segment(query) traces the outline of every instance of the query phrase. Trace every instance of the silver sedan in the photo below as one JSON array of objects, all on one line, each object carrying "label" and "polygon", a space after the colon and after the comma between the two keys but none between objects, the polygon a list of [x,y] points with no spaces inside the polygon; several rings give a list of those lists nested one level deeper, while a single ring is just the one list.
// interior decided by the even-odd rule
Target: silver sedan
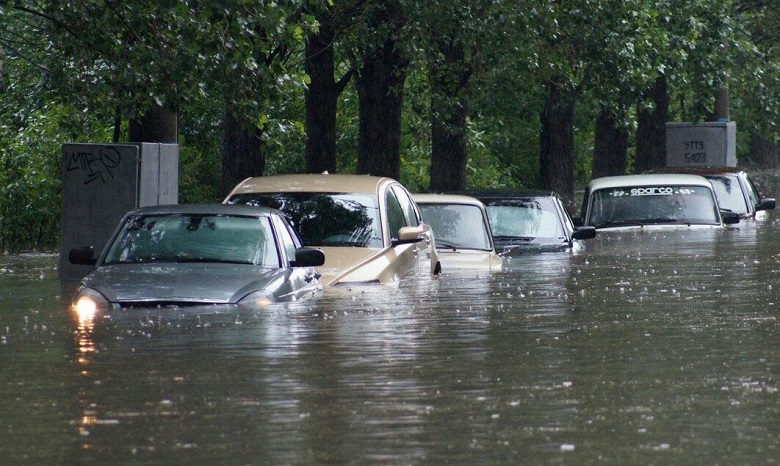
[{"label": "silver sedan", "polygon": [[206,304],[231,304],[257,306],[279,301],[292,301],[320,290],[319,273],[313,268],[325,262],[322,251],[302,247],[299,237],[282,214],[276,210],[259,207],[216,205],[178,205],[140,208],[126,214],[115,233],[99,257],[95,258],[91,248],[77,248],[70,251],[69,259],[72,263],[94,265],[94,269],[83,278],[73,300],[74,307],[81,312],[95,312],[132,307],[175,306]]}]

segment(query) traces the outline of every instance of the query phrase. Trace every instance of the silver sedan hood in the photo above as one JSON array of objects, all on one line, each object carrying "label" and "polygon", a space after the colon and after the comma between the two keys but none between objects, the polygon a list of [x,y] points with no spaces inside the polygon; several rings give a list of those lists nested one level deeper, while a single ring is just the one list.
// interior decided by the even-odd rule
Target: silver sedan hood
[{"label": "silver sedan hood", "polygon": [[203,303],[226,304],[236,303],[252,291],[265,289],[276,295],[286,281],[289,270],[264,268],[251,265],[221,264],[122,264],[102,266],[91,273],[83,280],[82,285],[100,291],[112,303],[148,303]]}]

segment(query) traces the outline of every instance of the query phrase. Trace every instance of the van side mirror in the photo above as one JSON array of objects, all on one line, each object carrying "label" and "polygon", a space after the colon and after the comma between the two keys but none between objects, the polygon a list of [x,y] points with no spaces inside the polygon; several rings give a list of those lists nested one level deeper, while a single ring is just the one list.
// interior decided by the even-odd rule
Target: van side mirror
[{"label": "van side mirror", "polygon": [[776,203],[774,198],[761,198],[755,208],[756,211],[770,210],[775,209]]},{"label": "van side mirror", "polygon": [[577,226],[574,231],[572,235],[573,238],[579,240],[585,240],[594,238],[596,235],[596,228],[593,226]]},{"label": "van side mirror", "polygon": [[729,225],[736,224],[740,222],[740,216],[738,213],[726,211],[721,211],[721,215],[723,224]]}]

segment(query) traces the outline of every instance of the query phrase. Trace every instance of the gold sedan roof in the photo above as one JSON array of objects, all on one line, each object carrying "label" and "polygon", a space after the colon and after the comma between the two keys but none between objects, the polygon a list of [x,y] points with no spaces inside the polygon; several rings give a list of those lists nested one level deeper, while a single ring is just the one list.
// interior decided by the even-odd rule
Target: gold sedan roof
[{"label": "gold sedan roof", "polygon": [[386,177],[380,177],[365,175],[335,174],[293,174],[289,175],[277,175],[247,178],[236,186],[227,197],[243,193],[270,192],[311,192],[334,193],[360,193],[374,195],[378,194],[382,185],[396,183],[394,179]]}]

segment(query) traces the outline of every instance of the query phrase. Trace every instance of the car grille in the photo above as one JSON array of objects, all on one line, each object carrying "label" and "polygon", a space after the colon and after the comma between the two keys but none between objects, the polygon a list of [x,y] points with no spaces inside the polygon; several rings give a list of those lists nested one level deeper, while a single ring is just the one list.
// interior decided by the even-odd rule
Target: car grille
[{"label": "car grille", "polygon": [[171,308],[169,309],[186,307],[205,306],[215,305],[215,303],[209,302],[176,301],[155,301],[151,302],[147,301],[125,301],[119,303],[119,308],[124,309],[143,308],[147,309],[154,308],[160,309]]}]

